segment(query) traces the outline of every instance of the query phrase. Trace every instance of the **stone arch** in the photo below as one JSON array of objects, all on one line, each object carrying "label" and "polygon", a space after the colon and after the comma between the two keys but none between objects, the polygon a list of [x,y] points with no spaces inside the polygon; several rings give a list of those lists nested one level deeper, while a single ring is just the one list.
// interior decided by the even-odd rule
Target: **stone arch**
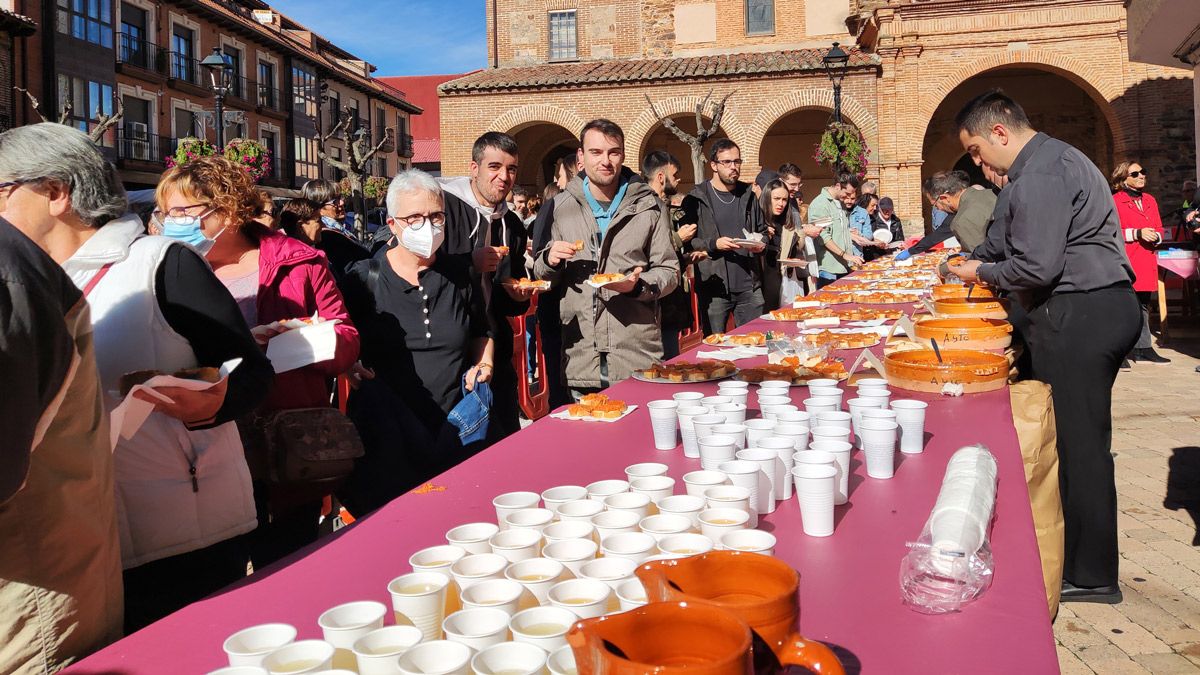
[{"label": "stone arch", "polygon": [[[832,89],[805,88],[793,90],[784,96],[775,98],[772,103],[761,110],[749,127],[754,164],[758,162],[759,147],[771,127],[780,120],[795,111],[808,108],[818,108],[832,111],[834,106]],[[878,152],[878,122],[876,116],[863,104],[843,91],[842,95],[841,108],[844,118],[856,126],[866,140],[869,147]],[[872,165],[878,164],[880,160],[877,155],[872,160]]]},{"label": "stone arch", "polygon": [[[631,149],[635,152],[642,147],[647,136],[661,120],[646,106],[643,111],[625,131],[627,156]],[[654,100],[652,92],[651,97],[658,112],[665,117],[687,114],[694,115],[696,106],[704,100],[704,96],[696,95],[685,95],[672,97],[661,101]],[[750,143],[743,125],[737,115],[737,96],[733,95],[730,99],[723,115],[721,127],[728,136],[740,144]],[[713,91],[713,98],[718,99],[726,93]]]},{"label": "stone arch", "polygon": [[920,105],[918,118],[922,134],[913,136],[914,140],[923,139],[941,103],[951,92],[974,76],[1007,66],[1020,66],[1047,71],[1068,80],[1079,87],[1092,98],[1104,116],[1112,132],[1114,145],[1114,154],[1120,156],[1125,153],[1126,136],[1124,127],[1111,104],[1123,93],[1123,87],[1119,80],[1104,75],[1104,70],[1061,53],[1042,49],[1031,49],[1022,51],[1008,51],[998,52],[972,61],[945,78],[941,78],[936,88],[924,96]]},{"label": "stone arch", "polygon": [[489,124],[488,129],[513,134],[530,125],[542,123],[551,123],[564,128],[576,135],[586,122],[576,114],[561,107],[545,104],[530,104],[510,109],[495,119]]}]

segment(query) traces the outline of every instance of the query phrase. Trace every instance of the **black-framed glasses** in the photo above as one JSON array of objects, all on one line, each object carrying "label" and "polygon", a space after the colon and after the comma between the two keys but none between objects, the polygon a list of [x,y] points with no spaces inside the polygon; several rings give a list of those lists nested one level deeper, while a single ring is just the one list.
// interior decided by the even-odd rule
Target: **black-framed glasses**
[{"label": "black-framed glasses", "polygon": [[[1139,178],[1147,174],[1143,171],[1130,171],[1128,175],[1133,178]],[[0,184],[0,187],[3,187],[3,184]]]},{"label": "black-framed glasses", "polygon": [[723,160],[714,160],[719,164],[726,167],[730,167],[735,166],[739,167],[743,165],[744,160],[740,159],[727,159]]},{"label": "black-framed glasses", "polygon": [[397,223],[401,223],[419,230],[427,220],[435,227],[440,227],[444,225],[446,221],[446,213],[439,211],[426,214],[412,214],[407,216],[397,217],[392,217],[392,220]]}]

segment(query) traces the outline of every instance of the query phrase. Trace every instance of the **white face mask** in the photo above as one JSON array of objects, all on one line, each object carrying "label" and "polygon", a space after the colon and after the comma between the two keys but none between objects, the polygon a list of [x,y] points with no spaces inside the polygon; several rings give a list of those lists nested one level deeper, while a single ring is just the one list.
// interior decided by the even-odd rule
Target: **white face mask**
[{"label": "white face mask", "polygon": [[402,246],[421,258],[430,258],[440,247],[444,240],[444,227],[434,225],[426,218],[421,224],[403,227],[399,234],[399,241]]}]

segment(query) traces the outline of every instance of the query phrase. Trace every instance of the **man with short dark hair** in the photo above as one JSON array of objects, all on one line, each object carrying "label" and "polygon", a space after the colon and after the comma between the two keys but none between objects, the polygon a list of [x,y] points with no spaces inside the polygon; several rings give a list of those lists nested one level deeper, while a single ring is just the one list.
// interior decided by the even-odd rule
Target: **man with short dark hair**
[{"label": "man with short dark hair", "polygon": [[1011,179],[1006,204],[996,218],[1006,223],[1004,247],[994,262],[969,261],[951,269],[966,282],[980,281],[1000,290],[1012,292],[1028,314],[1027,345],[1031,353],[1034,378],[1051,385],[1057,426],[1061,492],[1065,523],[1065,558],[1061,601],[1119,603],[1116,487],[1111,446],[1111,391],[1123,357],[1134,347],[1141,330],[1141,312],[1132,288],[1133,272],[1123,250],[1119,220],[1107,179],[1081,151],[1033,129],[1021,106],[999,90],[992,90],[971,100],[956,117],[960,140],[975,162]]},{"label": "man with short dark hair", "polygon": [[[671,245],[669,214],[656,194],[630,170],[623,167],[625,157],[624,134],[620,127],[607,119],[595,119],[581,129],[579,156],[585,172],[572,178],[564,192],[555,198],[550,243],[535,253],[534,275],[560,287],[564,377],[576,398],[629,377],[636,369],[645,368],[663,356],[658,301],[677,286],[680,266]],[[619,280],[593,286],[588,283],[595,274],[622,275]]]},{"label": "man with short dark hair", "polygon": [[800,190],[803,186],[803,170],[794,163],[785,163],[778,168],[778,178],[783,181],[789,192],[789,196],[792,201],[791,207],[794,211],[792,223],[804,223],[801,207],[804,201]]},{"label": "man with short dark hair", "polygon": [[848,273],[851,266],[863,264],[863,258],[854,254],[849,224],[848,210],[844,204],[848,199],[852,205],[860,183],[856,176],[844,171],[835,176],[833,184],[822,189],[809,207],[808,220],[809,225],[824,224],[817,248],[819,271],[818,288],[827,285]]},{"label": "man with short dark hair", "polygon": [[670,199],[677,194],[679,181],[678,172],[680,168],[679,160],[666,151],[657,150],[650,153],[642,160],[642,178],[657,195],[671,215],[671,241],[679,261],[681,273],[678,287],[661,300],[662,328],[664,359],[675,358],[680,352],[679,333],[690,328],[693,320],[689,279],[685,272],[687,266],[691,261],[691,256],[700,254],[685,254],[684,247],[695,235],[697,227],[695,223],[681,223],[682,211],[671,207]]},{"label": "man with short dark hair", "polygon": [[996,202],[996,197],[991,191],[980,186],[970,186],[968,175],[960,171],[942,171],[933,175],[928,181],[928,195],[934,206],[952,215],[950,229],[959,243],[963,253],[969,254],[985,241],[987,230]]},{"label": "man with short dark hair", "polygon": [[520,185],[514,185],[510,194],[510,199],[511,209],[521,218],[523,223],[527,223],[530,219],[529,204],[531,193],[528,189]]},{"label": "man with short dark hair", "polygon": [[[705,334],[724,332],[730,315],[737,327],[761,316],[763,310],[762,271],[760,255],[766,248],[766,227],[761,209],[750,185],[739,180],[743,161],[738,145],[727,137],[715,140],[709,150],[711,179],[697,184],[683,201],[684,222],[695,222],[698,227],[697,235],[689,244],[689,250],[707,253],[708,258],[697,263],[697,291]],[[751,243],[755,238],[762,243]]]}]

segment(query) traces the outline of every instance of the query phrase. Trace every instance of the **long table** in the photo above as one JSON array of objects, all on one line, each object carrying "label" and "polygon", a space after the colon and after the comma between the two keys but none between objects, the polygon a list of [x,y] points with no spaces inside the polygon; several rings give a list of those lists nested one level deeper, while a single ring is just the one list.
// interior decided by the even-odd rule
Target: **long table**
[{"label": "long table", "polygon": [[[759,526],[778,536],[776,555],[801,573],[801,632],[833,645],[851,672],[899,674],[1059,673],[1020,451],[1012,422],[1008,390],[954,398],[893,390],[893,397],[928,401],[925,453],[900,456],[893,480],[868,479],[860,453],[854,453],[849,503],[836,509],[834,535],[823,539],[803,535],[796,498],[780,504]],[[443,491],[410,492],[351,526],[280,563],[117,642],[68,669],[71,673],[201,673],[225,665],[222,640],[240,628],[267,622],[288,622],[298,627],[300,639],[322,636],[315,619],[327,608],[349,601],[372,599],[390,605],[386,583],[411,569],[406,561],[415,550],[444,542],[444,532],[461,523],[495,520],[491,497],[508,491],[531,490],[624,477],[624,467],[642,461],[664,461],[683,492],[682,474],[699,468],[699,460],[684,458],[681,448],[662,452],[654,449],[645,403],[686,389],[715,394],[717,383],[668,385],[627,380],[610,388],[609,395],[640,405],[636,411],[616,423],[579,422],[545,418],[433,480]],[[919,613],[901,603],[898,565],[930,513],[950,454],[972,443],[986,443],[998,460],[999,482],[995,521],[989,537],[996,566],[993,583],[983,596],[957,613],[934,616]],[[759,319],[738,332],[790,329],[793,325]],[[808,390],[795,386],[791,397],[799,405]],[[738,361],[739,367],[767,361],[763,358]]]}]

